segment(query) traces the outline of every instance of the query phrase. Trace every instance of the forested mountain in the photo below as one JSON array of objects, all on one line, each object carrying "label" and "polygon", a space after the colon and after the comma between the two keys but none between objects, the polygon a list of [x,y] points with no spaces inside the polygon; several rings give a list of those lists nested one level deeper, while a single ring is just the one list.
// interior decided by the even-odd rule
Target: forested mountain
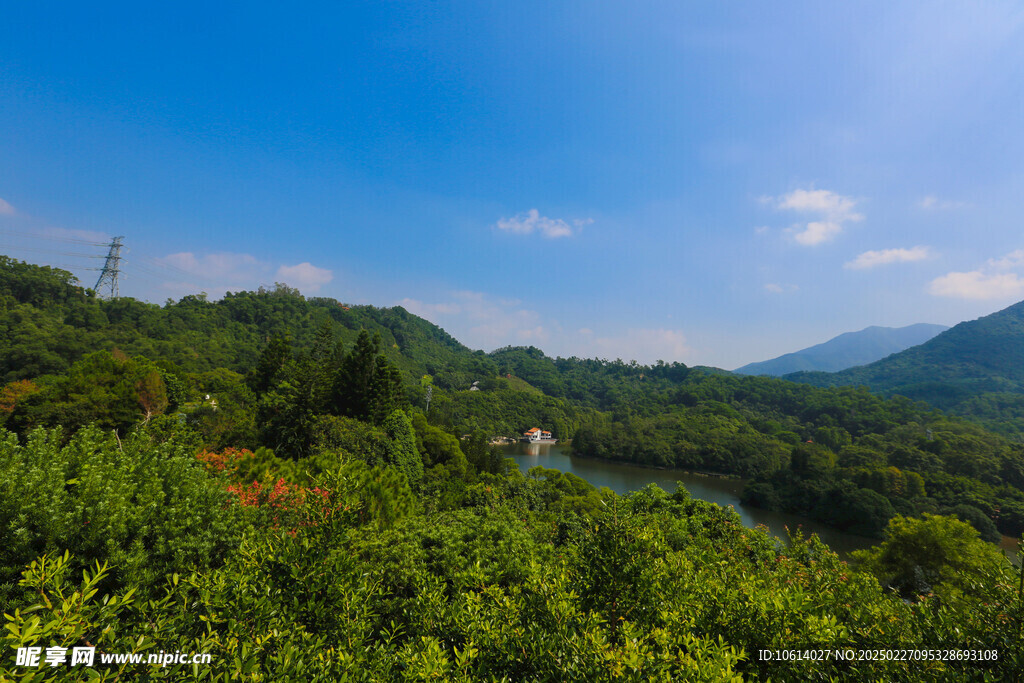
[{"label": "forested mountain", "polygon": [[[307,298],[285,285],[261,291],[230,293],[216,303],[194,295],[160,306],[126,298],[101,302],[75,283],[71,273],[0,258],[0,381],[9,382],[67,374],[82,375],[73,365],[98,350],[115,351],[130,357],[143,357],[162,366],[165,375],[185,379],[191,397],[218,393],[222,410],[218,418],[240,405],[252,410],[257,398],[245,389],[244,375],[253,371],[273,339],[286,344],[288,357],[311,352],[325,324],[337,344],[351,348],[362,330],[378,336],[379,352],[402,373],[406,401],[423,406],[427,383],[437,387],[431,408],[448,424],[470,432],[478,426],[499,433],[517,433],[525,425],[541,423],[561,425],[563,435],[579,422],[578,410],[521,382],[499,377],[499,366],[482,351],[470,351],[440,328],[400,308],[347,305],[327,298]],[[483,405],[469,388],[479,380],[499,398]],[[251,439],[233,445],[254,445]]]},{"label": "forested mountain", "polygon": [[793,373],[785,379],[821,386],[865,386],[883,395],[901,395],[924,401],[938,408],[974,419],[992,429],[1014,437],[1024,436],[1024,301],[987,316],[961,323],[922,344],[871,364],[834,373]]},{"label": "forested mountain", "polygon": [[860,331],[844,333],[828,341],[769,360],[747,364],[732,371],[738,374],[780,376],[799,371],[815,371],[834,372],[873,362],[926,341],[949,328],[941,325],[919,323],[899,328],[871,326]]},{"label": "forested mountain", "polygon": [[[64,272],[0,258],[0,601],[6,612],[0,678],[26,681],[79,680],[82,669],[38,663],[9,666],[15,652],[96,648],[98,653],[210,652],[214,661],[197,667],[113,663],[99,671],[104,679],[377,681],[396,680],[918,680],[1006,680],[1024,667],[1018,575],[989,540],[1024,530],[1024,446],[904,397],[883,398],[856,387],[826,388],[667,363],[550,358],[534,347],[471,352],[437,327],[406,312],[307,298],[289,287],[237,293],[214,303],[195,296],[157,306],[127,299],[99,301]],[[848,565],[817,540],[794,535],[789,546],[741,524],[736,512],[652,486],[623,497],[574,476],[538,467],[521,474],[488,439],[543,424],[582,455],[748,476],[746,501],[797,512],[885,540]],[[986,660],[769,661],[756,653],[795,645],[811,648],[936,648],[966,643]]]},{"label": "forested mountain", "polygon": [[75,283],[73,276],[65,271],[25,264],[0,256],[0,293],[4,324],[0,338],[0,378],[6,381],[65,371],[72,363],[92,351],[117,348],[130,355],[141,355],[170,362],[187,372],[204,372],[219,368],[245,373],[255,364],[262,348],[274,337],[288,338],[298,349],[310,348],[322,324],[329,320],[338,324],[334,327],[341,342],[351,344],[363,328],[381,335],[384,352],[412,377],[431,372],[444,386],[467,386],[480,377],[482,352],[474,354],[438,327],[401,309],[346,305],[331,299],[303,297],[298,291],[279,284],[275,289],[225,294],[225,298],[211,303],[201,296],[189,296],[162,306],[125,298],[101,302]]},{"label": "forested mountain", "polygon": [[[876,536],[896,513],[946,512],[960,505],[987,537],[1024,530],[1024,449],[975,426],[902,398],[884,399],[858,388],[821,388],[765,377],[751,377],[660,362],[652,366],[596,359],[550,358],[537,348],[504,348],[488,353],[468,350],[441,329],[401,309],[345,305],[331,299],[308,298],[282,284],[268,291],[232,293],[216,303],[193,296],[159,306],[126,299],[102,302],[74,285],[68,273],[8,261],[0,262],[0,369],[8,382],[0,392],[0,421],[23,435],[38,426],[82,427],[90,423],[126,431],[135,423],[162,414],[176,414],[201,435],[207,448],[265,447],[296,459],[339,447],[348,452],[367,446],[358,425],[365,421],[379,428],[393,410],[404,407],[423,414],[416,425],[422,443],[433,443],[444,434],[514,435],[541,424],[561,440],[571,439],[577,455],[750,477],[747,502],[812,516],[849,531]],[[427,458],[431,463],[446,462],[457,449],[448,444]]]}]

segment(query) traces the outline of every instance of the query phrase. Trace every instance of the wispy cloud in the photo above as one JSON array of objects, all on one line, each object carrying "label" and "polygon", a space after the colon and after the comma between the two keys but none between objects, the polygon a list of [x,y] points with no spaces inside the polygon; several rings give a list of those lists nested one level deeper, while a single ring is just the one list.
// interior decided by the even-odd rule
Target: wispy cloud
[{"label": "wispy cloud", "polygon": [[269,270],[269,266],[248,253],[219,252],[197,255],[193,252],[178,252],[154,259],[156,266],[166,266],[173,270],[211,280],[245,283],[257,280]]},{"label": "wispy cloud", "polygon": [[1014,298],[1019,298],[1024,295],[1024,280],[1015,273],[1007,273],[987,274],[980,270],[967,272],[953,272],[935,279],[930,283],[929,290],[932,295],[956,298],[980,300]]},{"label": "wispy cloud", "polygon": [[790,233],[796,242],[805,246],[814,246],[831,240],[837,235],[841,233],[843,228],[841,224],[829,221],[818,221],[814,222],[810,222],[803,228],[790,229]]},{"label": "wispy cloud", "polygon": [[110,236],[96,231],[63,228],[50,225],[16,208],[6,200],[0,198],[0,216],[13,217],[18,223],[20,232],[12,235],[17,238],[31,240],[40,237],[71,241],[83,241],[105,243],[110,242]]},{"label": "wispy cloud", "polygon": [[543,343],[549,339],[550,330],[541,323],[542,318],[538,312],[521,307],[519,300],[496,298],[482,292],[466,291],[451,292],[449,301],[430,303],[411,298],[402,299],[398,305],[441,326],[452,325],[451,332],[465,335],[463,343],[480,348],[495,348],[500,346]]},{"label": "wispy cloud", "polygon": [[856,200],[828,190],[799,189],[777,198],[761,198],[764,202],[773,204],[776,209],[816,214],[818,219],[794,226],[786,230],[798,244],[805,246],[813,246],[830,241],[843,231],[845,223],[863,220],[863,215],[855,211]]},{"label": "wispy cloud", "polygon": [[229,252],[218,252],[202,254],[191,252],[180,252],[149,260],[147,267],[156,275],[163,275],[166,279],[161,285],[162,290],[179,296],[204,291],[216,293],[246,289],[254,289],[261,285],[269,285],[271,280],[285,283],[305,293],[313,293],[333,280],[334,274],[331,270],[315,266],[308,262],[291,265],[274,266],[247,253]]},{"label": "wispy cloud", "polygon": [[941,211],[958,209],[968,207],[969,203],[961,201],[945,200],[933,195],[929,195],[922,198],[918,203],[918,207],[925,210],[937,210]]},{"label": "wispy cloud", "polygon": [[583,346],[583,351],[580,355],[612,359],[619,358],[649,363],[659,360],[672,361],[679,361],[690,356],[692,352],[685,335],[679,330],[660,328],[630,328],[620,335],[598,337]]},{"label": "wispy cloud", "polygon": [[857,270],[868,269],[883,265],[898,263],[920,261],[932,257],[932,250],[926,246],[916,246],[911,248],[896,248],[880,250],[873,250],[864,252],[852,260],[844,264],[844,268]]},{"label": "wispy cloud", "polygon": [[276,275],[279,280],[304,292],[317,292],[320,288],[333,280],[333,272],[329,269],[317,267],[308,262],[304,262],[291,266],[283,265],[278,268]]},{"label": "wispy cloud", "polygon": [[500,230],[516,234],[531,234],[536,232],[549,239],[569,237],[577,233],[586,225],[592,223],[593,219],[573,219],[571,223],[561,219],[555,219],[541,216],[536,208],[509,218],[501,218],[495,226]]},{"label": "wispy cloud", "polygon": [[856,203],[854,199],[826,190],[810,190],[798,189],[778,199],[777,208],[808,212],[817,212],[839,221],[848,220],[859,220],[863,217],[853,211]]},{"label": "wispy cloud", "polygon": [[204,292],[218,295],[225,291],[233,291],[257,287],[272,271],[271,266],[246,253],[222,252],[199,254],[192,252],[178,252],[161,257],[153,258],[138,264],[145,267],[152,277],[162,279],[159,286],[162,291],[173,297],[177,297]]},{"label": "wispy cloud", "polygon": [[996,259],[989,259],[987,265],[991,268],[999,270],[1018,269],[1024,267],[1024,250],[1016,250],[1003,257]]},{"label": "wispy cloud", "polygon": [[763,285],[763,289],[771,293],[780,294],[794,292],[800,288],[794,284],[767,283]]},{"label": "wispy cloud", "polygon": [[509,345],[536,345],[551,355],[632,359],[648,363],[657,360],[681,360],[692,354],[682,331],[663,328],[628,328],[620,333],[603,334],[586,327],[570,330],[564,329],[556,322],[550,322],[538,312],[522,306],[521,302],[472,291],[452,292],[443,302],[428,302],[407,297],[396,303],[411,312],[434,322],[470,347],[491,349]]},{"label": "wispy cloud", "polygon": [[1024,269],[1024,250],[1017,250],[1000,258],[988,260],[985,265],[975,271],[959,272],[952,272],[934,279],[929,285],[929,292],[936,296],[975,300],[1018,299],[1024,297],[1024,279],[1019,271]]},{"label": "wispy cloud", "polygon": [[438,316],[445,316],[456,315],[462,312],[462,308],[458,303],[452,302],[437,303],[432,304],[409,298],[404,298],[398,304],[413,313],[422,317],[433,319]]}]

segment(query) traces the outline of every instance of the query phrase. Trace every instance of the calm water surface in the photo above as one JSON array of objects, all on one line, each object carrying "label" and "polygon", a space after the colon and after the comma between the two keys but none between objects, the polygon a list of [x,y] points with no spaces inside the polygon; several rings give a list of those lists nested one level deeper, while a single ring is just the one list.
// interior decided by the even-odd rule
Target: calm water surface
[{"label": "calm water surface", "polygon": [[[520,443],[503,447],[507,457],[512,458],[524,473],[530,468],[538,465],[577,475],[597,487],[607,487],[620,494],[631,492],[653,483],[670,493],[676,489],[676,482],[682,482],[692,497],[732,507],[737,511],[744,525],[751,528],[764,524],[774,536],[787,540],[786,529],[802,528],[805,534],[815,533],[842,557],[846,558],[851,551],[866,548],[878,542],[874,539],[840,532],[816,521],[790,514],[769,511],[742,505],[740,498],[745,481],[672,470],[663,470],[575,457],[569,454],[570,448],[563,446]],[[1004,536],[1003,548],[1010,551],[1016,548],[1016,541]]]}]

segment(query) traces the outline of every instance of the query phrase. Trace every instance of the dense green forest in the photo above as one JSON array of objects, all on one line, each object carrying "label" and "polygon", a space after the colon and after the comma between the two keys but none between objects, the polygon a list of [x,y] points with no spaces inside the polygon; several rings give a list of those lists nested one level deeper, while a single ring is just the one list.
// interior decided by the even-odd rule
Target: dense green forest
[{"label": "dense green forest", "polygon": [[[285,285],[210,301],[193,296],[159,306],[127,299],[100,301],[65,272],[2,259],[0,267],[0,591],[6,625],[0,677],[29,681],[85,677],[71,666],[11,666],[15,648],[94,647],[101,653],[210,652],[211,665],[99,664],[93,672],[102,680],[146,679],[379,681],[384,680],[1006,680],[1024,667],[1022,576],[987,540],[1024,529],[1024,458],[1020,444],[906,398],[881,398],[859,388],[829,389],[670,364],[551,358],[531,347],[472,352],[435,326],[404,311],[307,298]],[[553,469],[519,472],[488,441],[542,424],[586,456],[749,476],[746,498],[763,506],[798,511],[883,540],[847,565],[815,538],[781,543],[760,530],[744,529],[735,512],[652,486],[624,497]],[[758,650],[792,648],[963,648],[999,654],[995,661],[763,661]]]},{"label": "dense green forest", "polygon": [[573,452],[590,457],[622,460],[646,465],[739,475],[753,480],[745,492],[744,501],[766,508],[803,514],[855,533],[877,537],[895,514],[952,513],[973,524],[988,540],[998,540],[998,530],[1014,537],[1024,531],[1024,446],[967,421],[901,397],[881,398],[862,388],[819,388],[763,377],[744,377],[674,364],[647,366],[594,360],[549,359],[536,349],[503,349],[490,354],[503,367],[553,395],[596,410],[573,434]]},{"label": "dense green forest", "polygon": [[[196,296],[158,306],[128,299],[100,301],[75,284],[69,273],[7,260],[0,262],[0,370],[6,383],[0,391],[0,421],[19,435],[39,426],[75,429],[90,423],[125,430],[142,417],[172,413],[201,435],[207,447],[269,447],[282,456],[297,458],[350,443],[352,418],[379,425],[394,408],[425,410],[428,389],[433,399],[421,426],[450,434],[517,435],[530,426],[545,425],[558,439],[572,439],[575,454],[656,466],[715,472],[751,478],[744,501],[763,507],[803,514],[855,533],[878,537],[894,514],[953,513],[972,523],[987,539],[1024,532],[1024,447],[967,422],[901,397],[883,398],[858,388],[819,388],[761,377],[742,377],[676,363],[647,366],[619,361],[550,358],[537,348],[503,348],[488,354],[467,349],[439,328],[399,308],[346,305],[330,299],[308,299],[284,284],[267,291],[230,293],[215,303]],[[361,412],[352,407],[363,400],[370,406]]]}]

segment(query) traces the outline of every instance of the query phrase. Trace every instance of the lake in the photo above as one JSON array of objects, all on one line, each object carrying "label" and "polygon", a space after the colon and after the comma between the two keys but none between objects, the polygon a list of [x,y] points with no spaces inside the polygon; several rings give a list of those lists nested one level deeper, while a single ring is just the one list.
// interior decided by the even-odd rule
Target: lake
[{"label": "lake", "polygon": [[[556,444],[517,444],[501,447],[506,456],[514,460],[523,474],[532,467],[539,466],[573,473],[597,487],[607,487],[620,494],[631,492],[653,483],[670,493],[676,489],[676,482],[682,482],[693,498],[709,501],[722,506],[732,506],[738,513],[744,525],[750,528],[762,525],[778,538],[786,540],[786,528],[802,528],[805,534],[815,533],[845,560],[851,551],[873,546],[878,540],[838,531],[819,522],[796,515],[770,511],[740,504],[740,497],[745,481],[741,480],[679,471],[647,468],[634,465],[575,457],[569,454],[569,447]],[[1013,555],[1017,541],[1005,536],[1001,547]]]}]

